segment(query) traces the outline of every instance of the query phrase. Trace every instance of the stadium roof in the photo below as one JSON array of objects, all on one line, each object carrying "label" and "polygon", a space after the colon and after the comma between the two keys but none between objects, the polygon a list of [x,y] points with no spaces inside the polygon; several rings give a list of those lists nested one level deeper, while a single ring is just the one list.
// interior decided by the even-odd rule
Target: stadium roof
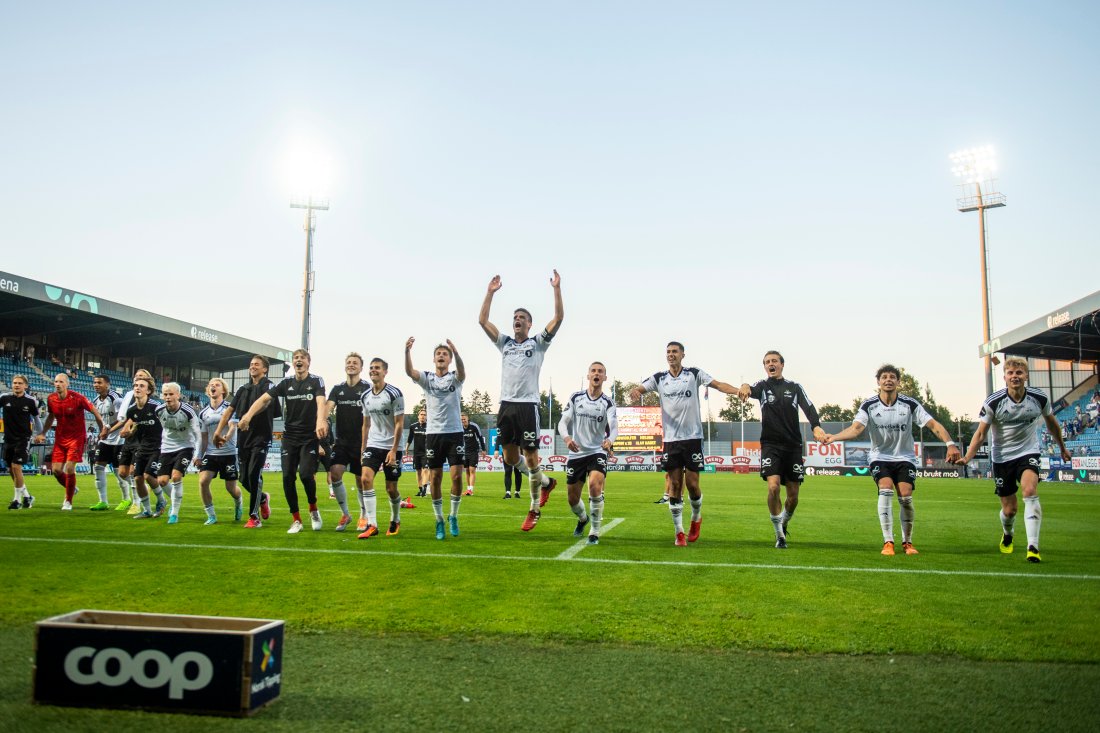
[{"label": "stadium roof", "polygon": [[252,354],[262,354],[274,362],[289,361],[291,350],[224,333],[214,329],[152,313],[103,299],[0,271],[0,330],[4,336],[25,336],[46,333],[60,336],[66,346],[77,348],[100,346],[108,347],[117,355],[151,355],[218,371],[242,370]]},{"label": "stadium roof", "polygon": [[979,357],[998,352],[1025,357],[1095,363],[1100,361],[1100,290],[1022,326],[1006,333],[979,347]]}]

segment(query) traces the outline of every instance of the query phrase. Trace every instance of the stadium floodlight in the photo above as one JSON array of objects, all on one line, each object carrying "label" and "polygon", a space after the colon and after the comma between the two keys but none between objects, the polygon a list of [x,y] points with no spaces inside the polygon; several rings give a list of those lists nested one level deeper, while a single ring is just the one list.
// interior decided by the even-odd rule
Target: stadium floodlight
[{"label": "stadium floodlight", "polygon": [[[957,207],[960,212],[978,211],[979,217],[979,234],[981,273],[983,334],[985,345],[991,342],[991,309],[989,293],[988,264],[986,242],[985,209],[1006,206],[1005,195],[995,191],[996,158],[993,146],[986,145],[953,152],[949,157],[952,164],[952,173],[959,179],[965,195],[957,200]],[[986,397],[993,393],[993,362],[991,352],[985,355]]]},{"label": "stadium floodlight", "polygon": [[315,201],[310,197],[303,201],[291,201],[290,208],[305,209],[305,219],[303,227],[306,233],[305,273],[304,280],[301,348],[309,350],[310,336],[311,300],[315,284],[315,274],[313,270],[313,250],[312,237],[315,230],[315,211],[329,210],[329,204],[327,200]]}]

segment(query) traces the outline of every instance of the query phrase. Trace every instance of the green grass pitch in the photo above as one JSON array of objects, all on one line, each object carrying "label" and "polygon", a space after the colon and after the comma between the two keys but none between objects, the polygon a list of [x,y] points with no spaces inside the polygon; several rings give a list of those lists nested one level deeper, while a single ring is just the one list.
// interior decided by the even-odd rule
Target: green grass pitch
[{"label": "green grass pitch", "polygon": [[[705,475],[702,537],[688,548],[675,548],[669,510],[653,503],[663,491],[659,474],[614,473],[608,479],[604,534],[598,547],[578,547],[563,485],[556,490],[532,533],[519,531],[529,501],[504,500],[500,474],[480,473],[475,495],[462,500],[459,537],[436,541],[430,500],[403,511],[400,535],[358,540],[355,531],[333,532],[339,513],[334,501],[321,498],[325,529],[291,536],[279,476],[266,476],[274,513],[261,531],[247,531],[232,521],[232,501],[215,485],[220,524],[206,527],[195,478],[188,477],[179,525],[86,510],[96,499],[91,477],[80,477],[75,512],[60,512],[61,489],[51,478],[32,477],[33,509],[0,513],[0,544],[4,573],[0,612],[0,724],[4,731],[290,730],[867,730],[1100,730],[1100,486],[1042,484],[1042,564],[1025,562],[1022,516],[1014,555],[999,554],[998,503],[987,480],[921,480],[915,495],[917,556],[882,557],[874,487],[869,479],[810,477],[804,485],[788,551],[776,550],[762,483],[756,476]],[[30,703],[34,621],[80,608],[277,618],[287,620],[282,697],[250,720],[39,706]],[[390,507],[380,491],[379,522],[384,531]],[[403,494],[414,494],[413,480],[404,475]],[[120,498],[112,476],[109,499]]]}]

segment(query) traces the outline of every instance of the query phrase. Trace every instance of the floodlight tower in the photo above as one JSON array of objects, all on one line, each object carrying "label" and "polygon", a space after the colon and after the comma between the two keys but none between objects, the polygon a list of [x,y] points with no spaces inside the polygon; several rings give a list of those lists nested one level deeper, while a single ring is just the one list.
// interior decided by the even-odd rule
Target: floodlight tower
[{"label": "floodlight tower", "polygon": [[315,211],[324,211],[329,209],[328,200],[315,201],[310,197],[303,201],[291,201],[290,208],[305,209],[304,229],[306,233],[306,244],[303,306],[301,348],[308,350],[310,339],[311,299],[314,288],[315,274],[313,270],[313,253],[312,236],[315,229]]},{"label": "floodlight tower", "polygon": [[[995,191],[995,180],[996,162],[993,148],[989,145],[957,151],[950,155],[953,175],[961,179],[960,185],[966,195],[956,200],[959,212],[977,211],[979,215],[979,232],[982,298],[983,343],[988,344],[991,340],[991,312],[989,292],[985,216],[985,209],[1002,207],[1006,205],[1005,195]],[[993,365],[991,352],[984,355],[985,363],[986,397],[993,393]],[[986,191],[981,190],[984,182]]]}]

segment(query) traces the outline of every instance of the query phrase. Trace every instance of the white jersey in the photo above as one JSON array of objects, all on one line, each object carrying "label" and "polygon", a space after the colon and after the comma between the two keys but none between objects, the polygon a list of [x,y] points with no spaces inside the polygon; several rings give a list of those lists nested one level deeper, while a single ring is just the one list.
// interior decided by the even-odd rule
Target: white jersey
[{"label": "white jersey", "polygon": [[181,403],[179,408],[174,412],[170,411],[166,404],[162,404],[156,408],[156,416],[162,426],[161,446],[160,453],[173,453],[181,450],[197,448],[201,432],[200,422],[197,413],[188,403]]},{"label": "white jersey", "polygon": [[545,353],[549,346],[553,336],[544,330],[540,335],[518,342],[508,334],[500,333],[495,343],[502,355],[501,392],[501,402],[540,403],[539,377]]},{"label": "white jersey", "polygon": [[393,385],[385,384],[381,392],[375,393],[372,386],[365,390],[360,398],[363,415],[369,419],[369,429],[366,446],[386,450],[393,450],[397,416],[404,416],[405,406],[402,392]]},{"label": "white jersey", "polygon": [[871,441],[869,461],[907,462],[916,465],[917,460],[912,432],[914,423],[922,427],[926,425],[934,419],[918,401],[908,396],[898,394],[893,405],[886,405],[878,395],[863,401],[854,417],[854,421],[868,427],[867,433]]},{"label": "white jersey", "polygon": [[[207,443],[204,456],[236,456],[236,430],[231,427],[229,433],[229,437],[224,445],[219,449],[214,442],[214,436],[221,419],[230,405],[229,400],[223,400],[217,409],[209,405],[203,407],[199,414],[199,419],[202,432],[207,436]],[[237,424],[237,417],[235,414],[230,420],[230,426]]]},{"label": "white jersey", "polygon": [[1016,403],[1004,388],[994,393],[984,402],[978,418],[983,423],[991,426],[990,455],[993,463],[1005,463],[1030,454],[1040,454],[1041,450],[1037,421],[1041,418],[1053,414],[1049,398],[1040,390],[1026,386],[1023,399]]},{"label": "white jersey", "polygon": [[659,394],[662,413],[663,433],[664,443],[697,439],[701,440],[703,436],[701,416],[698,399],[700,391],[714,380],[709,374],[698,368],[684,366],[678,376],[673,377],[669,371],[656,373],[642,381],[642,386],[648,391],[655,391]]},{"label": "white jersey", "polygon": [[[123,402],[121,395],[111,388],[106,394],[101,396],[97,393],[92,400],[93,405],[108,429],[126,414],[121,410]],[[100,442],[110,445],[118,445],[122,442],[121,427],[108,435]]]},{"label": "white jersey", "polygon": [[453,370],[441,377],[434,372],[421,371],[416,383],[425,391],[427,418],[426,434],[463,433],[461,421],[461,401],[462,383]]},{"label": "white jersey", "polygon": [[569,458],[581,458],[605,452],[602,446],[605,439],[613,443],[617,437],[617,425],[616,406],[605,393],[594,399],[589,396],[587,390],[574,392],[565,404],[557,430],[562,437],[571,436],[581,450],[569,453]]}]

